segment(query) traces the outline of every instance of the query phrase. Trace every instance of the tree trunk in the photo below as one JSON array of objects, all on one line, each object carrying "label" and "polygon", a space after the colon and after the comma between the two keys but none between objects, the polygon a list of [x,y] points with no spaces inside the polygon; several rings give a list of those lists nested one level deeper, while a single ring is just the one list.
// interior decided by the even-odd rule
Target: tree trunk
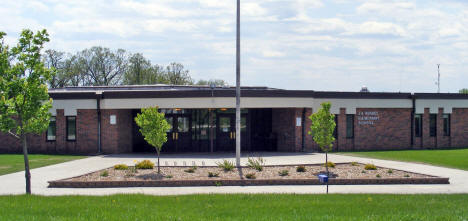
[{"label": "tree trunk", "polygon": [[26,187],[26,194],[30,195],[31,193],[31,178],[29,164],[28,153],[27,146],[27,142],[26,135],[22,134],[20,138],[23,146],[24,161],[25,169]]},{"label": "tree trunk", "polygon": [[160,174],[160,155],[159,151],[157,152],[158,158],[158,163],[157,161],[158,170],[158,174]]},{"label": "tree trunk", "polygon": [[328,159],[327,155],[328,151],[326,151],[326,165],[325,163],[326,167],[326,171],[328,177],[329,176],[328,165]]}]

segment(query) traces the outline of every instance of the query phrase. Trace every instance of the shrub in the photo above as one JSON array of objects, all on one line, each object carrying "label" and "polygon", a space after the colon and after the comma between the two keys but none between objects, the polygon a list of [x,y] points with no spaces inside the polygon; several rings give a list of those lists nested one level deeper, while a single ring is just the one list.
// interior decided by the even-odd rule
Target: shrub
[{"label": "shrub", "polygon": [[234,162],[226,160],[221,161],[223,162],[216,162],[216,165],[220,168],[221,168],[225,171],[232,171],[235,167]]},{"label": "shrub", "polygon": [[297,166],[296,168],[296,172],[306,172],[307,171],[305,166],[304,166],[300,165],[302,166]]},{"label": "shrub", "polygon": [[118,165],[114,165],[114,169],[117,170],[127,170],[128,168],[128,166],[124,164],[116,164]]},{"label": "shrub", "polygon": [[405,174],[404,177],[411,177],[407,174]]},{"label": "shrub", "polygon": [[222,182],[218,181],[216,181],[215,184],[217,186],[222,186]]},{"label": "shrub", "polygon": [[351,165],[354,166],[358,166],[358,163],[356,162],[351,162]]},{"label": "shrub", "polygon": [[392,169],[388,169],[387,173],[392,174],[393,172],[393,170]]},{"label": "shrub", "polygon": [[194,173],[195,171],[195,169],[191,168],[189,168],[187,169],[183,171],[189,173]]},{"label": "shrub", "polygon": [[279,174],[279,176],[288,176],[289,175],[289,171],[287,170],[282,170],[278,172]]},{"label": "shrub", "polygon": [[328,161],[327,164],[323,164],[323,165],[325,168],[328,163],[328,167],[335,168],[336,164],[330,161]]},{"label": "shrub", "polygon": [[154,163],[148,160],[142,160],[144,161],[137,162],[135,165],[136,169],[153,169],[154,167]]},{"label": "shrub", "polygon": [[100,176],[104,177],[108,177],[109,175],[108,171],[106,169],[104,172],[103,170],[100,174]]},{"label": "shrub", "polygon": [[164,177],[169,179],[174,177],[171,175],[167,175]]},{"label": "shrub", "polygon": [[265,162],[263,158],[259,157],[255,159],[256,158],[250,158],[249,156],[247,166],[250,168],[254,169],[258,171],[262,171],[264,166]]},{"label": "shrub", "polygon": [[219,173],[213,172],[208,172],[208,177],[219,177]]},{"label": "shrub", "polygon": [[255,173],[249,173],[244,176],[248,179],[256,179],[256,177]]},{"label": "shrub", "polygon": [[376,174],[377,179],[378,178],[381,178],[381,175],[380,174]]},{"label": "shrub", "polygon": [[373,164],[366,164],[365,166],[365,170],[375,170],[378,168]]},{"label": "shrub", "polygon": [[361,173],[366,173],[366,171],[364,170],[362,170]]}]

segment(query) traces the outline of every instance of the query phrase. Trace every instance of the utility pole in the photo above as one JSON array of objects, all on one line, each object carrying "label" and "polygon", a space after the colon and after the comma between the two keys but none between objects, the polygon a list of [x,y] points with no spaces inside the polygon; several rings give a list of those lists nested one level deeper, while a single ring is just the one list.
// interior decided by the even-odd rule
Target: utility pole
[{"label": "utility pole", "polygon": [[440,93],[440,64],[437,64],[438,70],[438,79],[436,85],[437,83],[438,89],[437,93]]},{"label": "utility pole", "polygon": [[236,48],[236,132],[235,136],[236,142],[236,166],[240,168],[241,142],[241,134],[240,125],[241,121],[240,104],[240,98],[241,94],[240,87],[240,0],[237,0],[237,15]]}]

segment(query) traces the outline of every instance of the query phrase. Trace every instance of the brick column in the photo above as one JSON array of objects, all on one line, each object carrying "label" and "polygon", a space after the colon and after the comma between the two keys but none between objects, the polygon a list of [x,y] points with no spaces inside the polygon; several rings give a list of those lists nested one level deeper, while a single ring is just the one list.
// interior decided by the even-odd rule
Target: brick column
[{"label": "brick column", "polygon": [[64,115],[64,110],[62,109],[57,109],[56,116],[56,150],[54,150],[58,153],[65,153],[66,151],[66,119]]},{"label": "brick column", "polygon": [[346,108],[340,108],[340,113],[336,116],[338,116],[338,149],[341,150],[346,150],[348,149],[347,145],[346,130]]}]

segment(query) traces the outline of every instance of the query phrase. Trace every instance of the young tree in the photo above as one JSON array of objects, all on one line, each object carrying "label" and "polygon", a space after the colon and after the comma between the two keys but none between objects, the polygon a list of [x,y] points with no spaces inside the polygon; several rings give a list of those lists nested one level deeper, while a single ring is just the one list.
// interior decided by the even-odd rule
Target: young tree
[{"label": "young tree", "polygon": [[10,49],[3,42],[4,33],[0,31],[0,131],[9,133],[17,138],[21,140],[24,157],[26,185],[26,193],[31,195],[31,177],[30,173],[28,155],[27,134],[39,134],[45,131],[49,124],[49,120],[50,116],[49,112],[52,102],[48,95],[47,84],[54,72],[43,65],[40,53],[44,43],[49,41],[48,35],[46,30],[39,31],[35,34],[29,30],[23,30],[16,46]]},{"label": "young tree", "polygon": [[468,88],[462,88],[464,89],[460,89],[459,92],[459,93],[464,94],[468,94]]},{"label": "young tree", "polygon": [[335,139],[333,135],[334,130],[336,125],[335,122],[335,116],[330,113],[331,104],[329,102],[325,102],[321,104],[322,108],[321,108],[315,113],[309,116],[309,118],[312,122],[310,129],[312,129],[308,133],[313,136],[313,139],[326,154],[326,163],[325,161],[327,176],[328,174],[328,158],[327,153],[332,150],[333,143]]},{"label": "young tree", "polygon": [[167,133],[166,131],[170,129],[170,124],[166,121],[164,113],[158,112],[158,107],[152,107],[148,108],[144,108],[141,110],[141,114],[137,114],[135,118],[135,123],[140,127],[140,131],[146,141],[155,148],[157,153],[158,159],[158,173],[160,173],[160,152],[164,143],[167,142]]}]

